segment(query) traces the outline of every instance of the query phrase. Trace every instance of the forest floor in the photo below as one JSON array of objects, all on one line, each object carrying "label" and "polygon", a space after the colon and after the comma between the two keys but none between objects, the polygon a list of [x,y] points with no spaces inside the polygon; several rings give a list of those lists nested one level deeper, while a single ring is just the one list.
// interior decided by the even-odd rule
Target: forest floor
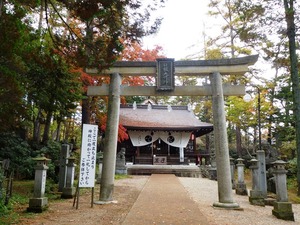
[{"label": "forest floor", "polygon": [[[135,176],[131,178],[116,180],[114,190],[114,199],[118,202],[109,204],[102,205],[94,204],[92,208],[91,205],[92,189],[81,189],[78,204],[78,209],[76,209],[76,203],[73,208],[74,199],[53,200],[49,200],[48,209],[41,213],[28,213],[26,210],[29,204],[20,206],[16,209],[19,216],[19,221],[13,224],[35,225],[48,225],[87,224],[85,225],[94,224],[113,224],[117,225],[122,223],[138,197],[149,177],[143,176]],[[96,184],[94,191],[94,200],[96,201],[99,199],[100,185]],[[0,223],[1,224],[11,224],[13,223]]]}]

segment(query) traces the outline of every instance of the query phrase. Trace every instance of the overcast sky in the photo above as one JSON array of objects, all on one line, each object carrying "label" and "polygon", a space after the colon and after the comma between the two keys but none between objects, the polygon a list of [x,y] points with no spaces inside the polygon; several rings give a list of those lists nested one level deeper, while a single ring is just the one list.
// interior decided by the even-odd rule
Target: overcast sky
[{"label": "overcast sky", "polygon": [[[204,39],[204,32],[207,41],[208,37],[215,37],[220,34],[221,30],[220,29],[222,21],[219,18],[219,21],[213,17],[207,15],[209,0],[168,0],[165,8],[159,10],[158,14],[162,16],[163,20],[159,32],[155,35],[144,38],[143,47],[151,49],[155,44],[163,47],[166,57],[173,58],[176,60],[189,59],[189,60],[194,59],[196,60],[203,59]],[[271,80],[275,72],[271,71],[269,64],[260,59],[256,64],[256,67],[263,71],[262,73],[266,75]]]},{"label": "overcast sky", "polygon": [[158,34],[144,38],[144,42],[143,46],[146,48],[151,48],[155,45],[159,45],[162,46],[167,57],[174,58],[177,60],[184,59],[188,57],[191,58],[191,55],[203,53],[204,39],[203,31],[208,32],[212,32],[212,28],[213,26],[211,22],[213,18],[207,16],[208,7],[207,7],[209,0],[189,0],[185,1],[181,0],[168,0],[165,7],[158,12],[163,18],[162,24]]}]

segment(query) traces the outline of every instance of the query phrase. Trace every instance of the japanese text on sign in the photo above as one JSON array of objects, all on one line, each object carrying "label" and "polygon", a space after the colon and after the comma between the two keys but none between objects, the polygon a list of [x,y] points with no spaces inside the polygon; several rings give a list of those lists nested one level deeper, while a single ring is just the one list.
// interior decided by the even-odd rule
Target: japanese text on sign
[{"label": "japanese text on sign", "polygon": [[79,187],[94,187],[95,176],[96,162],[97,143],[98,127],[97,125],[83,124],[82,138],[81,155],[80,166],[79,183]]},{"label": "japanese text on sign", "polygon": [[157,59],[157,69],[158,67],[157,76],[157,91],[170,91],[174,90],[174,59],[166,58],[162,58],[164,59]]}]

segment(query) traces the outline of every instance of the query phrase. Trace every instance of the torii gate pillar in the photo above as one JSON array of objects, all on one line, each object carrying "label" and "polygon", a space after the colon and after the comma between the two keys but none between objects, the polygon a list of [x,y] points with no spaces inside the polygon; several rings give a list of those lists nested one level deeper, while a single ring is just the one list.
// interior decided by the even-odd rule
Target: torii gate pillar
[{"label": "torii gate pillar", "polygon": [[116,156],[116,152],[118,140],[119,113],[120,103],[120,95],[121,91],[120,87],[122,78],[119,73],[114,73],[110,76],[111,80],[109,94],[108,109],[107,122],[105,139],[103,161],[103,166],[101,178],[100,198],[98,204],[105,203],[113,201],[114,181],[115,170]]},{"label": "torii gate pillar", "polygon": [[214,207],[230,208],[239,208],[239,205],[233,201],[232,186],[231,182],[230,163],[230,159],[229,155],[227,134],[226,127],[226,122],[224,104],[224,100],[222,82],[222,77],[220,73],[215,72],[210,75],[210,79],[212,88],[212,106],[213,110],[214,132],[214,140],[216,155],[217,169],[218,191],[219,202],[212,203]]}]

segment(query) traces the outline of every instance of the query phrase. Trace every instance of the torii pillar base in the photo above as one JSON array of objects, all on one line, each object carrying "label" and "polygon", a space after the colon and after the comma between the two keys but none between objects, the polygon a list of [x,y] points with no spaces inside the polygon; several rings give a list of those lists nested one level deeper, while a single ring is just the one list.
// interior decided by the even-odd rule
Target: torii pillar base
[{"label": "torii pillar base", "polygon": [[226,203],[217,202],[213,203],[213,206],[217,208],[229,209],[232,210],[232,209],[235,210],[243,210],[239,205],[239,204],[232,202],[234,203]]}]

